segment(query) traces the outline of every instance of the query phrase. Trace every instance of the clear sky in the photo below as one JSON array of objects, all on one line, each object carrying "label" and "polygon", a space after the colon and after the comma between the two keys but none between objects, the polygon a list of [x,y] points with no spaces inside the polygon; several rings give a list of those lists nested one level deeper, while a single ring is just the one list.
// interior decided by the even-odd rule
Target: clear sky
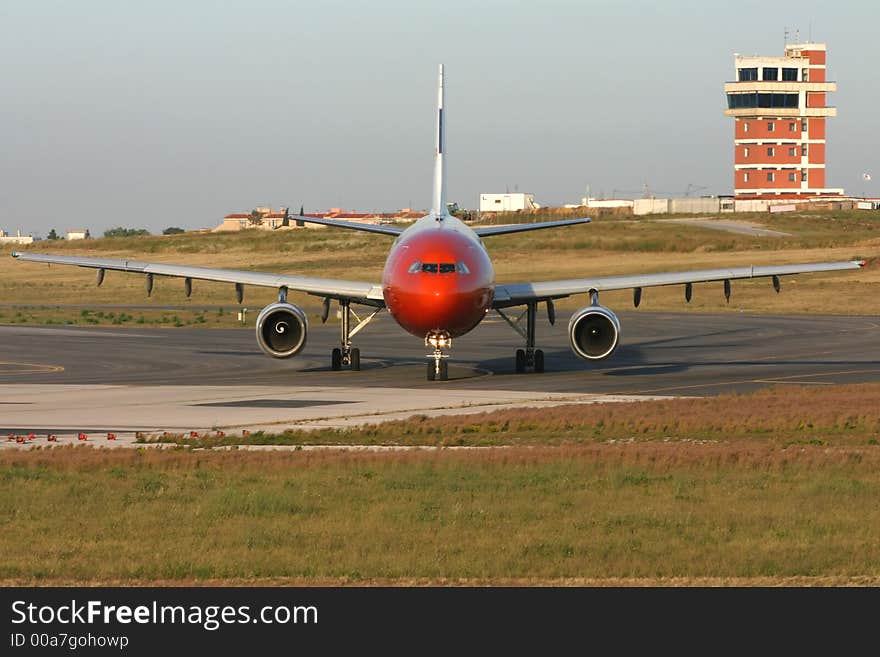
[{"label": "clear sky", "polygon": [[640,195],[644,185],[658,195],[732,194],[732,119],[724,116],[723,82],[733,79],[733,53],[782,55],[785,32],[828,44],[828,76],[840,86],[828,99],[840,113],[828,123],[828,186],[879,196],[880,4],[876,0],[804,1],[798,3],[667,0],[418,1],[172,0],[1,0],[0,5],[0,228],[45,236],[49,229],[88,227],[94,234],[116,225],[160,231],[169,225],[192,228],[216,226],[224,215],[262,205],[366,211],[430,206],[436,66],[446,64],[449,199],[473,209],[481,192],[525,191],[547,206],[579,201],[589,185],[593,195]]}]

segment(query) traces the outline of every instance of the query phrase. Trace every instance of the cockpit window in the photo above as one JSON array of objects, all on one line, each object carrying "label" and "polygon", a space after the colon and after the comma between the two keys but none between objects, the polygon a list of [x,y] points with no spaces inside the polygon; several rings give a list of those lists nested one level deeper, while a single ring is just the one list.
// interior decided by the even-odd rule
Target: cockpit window
[{"label": "cockpit window", "polygon": [[417,273],[438,274],[453,274],[457,273],[462,274],[468,274],[471,272],[464,262],[450,263],[424,263],[420,261],[414,261],[408,269],[408,273],[413,274]]}]

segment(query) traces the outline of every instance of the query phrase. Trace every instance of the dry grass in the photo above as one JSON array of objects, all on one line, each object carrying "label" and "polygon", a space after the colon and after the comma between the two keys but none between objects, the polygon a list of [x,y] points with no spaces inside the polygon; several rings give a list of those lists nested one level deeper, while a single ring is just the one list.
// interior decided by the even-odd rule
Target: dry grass
[{"label": "dry grass", "polygon": [[748,394],[728,394],[710,398],[688,398],[644,401],[632,404],[597,404],[560,406],[549,409],[526,408],[464,416],[445,416],[393,422],[368,429],[386,435],[400,435],[403,441],[419,435],[448,444],[554,444],[630,440],[692,440],[731,441],[748,437],[751,442],[767,441],[776,444],[877,444],[880,437],[880,383],[823,388],[799,387],[771,388]]},{"label": "dry grass", "polygon": [[104,451],[84,447],[0,454],[0,549],[4,553],[0,576],[6,582],[52,583],[145,582],[411,583],[684,582],[876,582],[880,572],[880,447],[779,446],[745,441],[711,445],[650,443],[551,448],[511,448],[487,451],[374,454],[335,452],[248,453],[169,451]]}]

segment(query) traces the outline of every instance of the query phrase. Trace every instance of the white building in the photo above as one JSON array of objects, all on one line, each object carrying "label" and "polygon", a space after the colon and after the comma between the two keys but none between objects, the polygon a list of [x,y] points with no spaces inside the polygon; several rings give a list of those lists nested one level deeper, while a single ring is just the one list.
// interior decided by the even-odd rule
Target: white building
[{"label": "white building", "polygon": [[66,236],[66,240],[77,240],[90,239],[90,234],[88,229],[76,229],[72,230],[68,230]]},{"label": "white building", "polygon": [[16,236],[12,236],[0,228],[0,244],[30,244],[34,242],[34,238],[31,236],[22,236],[19,229]]},{"label": "white building", "polygon": [[523,193],[510,193],[496,194],[489,193],[480,195],[479,211],[484,212],[491,212],[493,211],[502,212],[539,209],[541,206],[535,202],[533,194]]}]

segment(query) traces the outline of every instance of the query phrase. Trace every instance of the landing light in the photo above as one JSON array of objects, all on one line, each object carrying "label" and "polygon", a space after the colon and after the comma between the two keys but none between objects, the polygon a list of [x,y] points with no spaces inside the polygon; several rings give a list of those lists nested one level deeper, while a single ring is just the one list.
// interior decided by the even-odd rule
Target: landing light
[{"label": "landing light", "polygon": [[435,348],[443,348],[448,347],[451,343],[451,338],[444,336],[429,336],[426,341],[431,346]]}]

